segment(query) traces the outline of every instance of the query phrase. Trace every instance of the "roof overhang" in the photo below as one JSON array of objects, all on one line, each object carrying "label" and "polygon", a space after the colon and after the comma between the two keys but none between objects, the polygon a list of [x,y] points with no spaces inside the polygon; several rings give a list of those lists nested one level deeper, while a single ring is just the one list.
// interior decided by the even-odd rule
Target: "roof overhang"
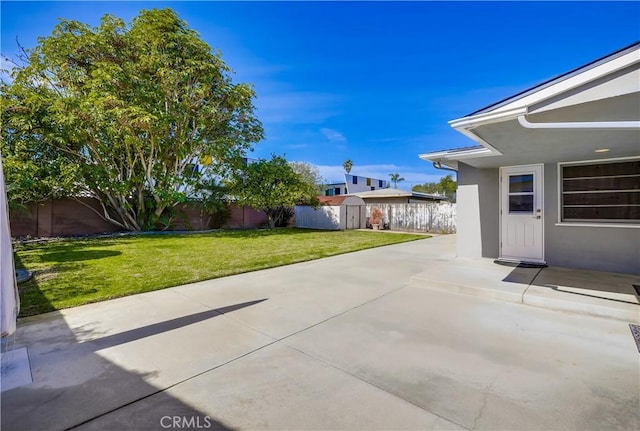
[{"label": "roof overhang", "polygon": [[[501,154],[498,151],[489,146],[480,146],[462,150],[447,150],[430,153],[420,154],[419,158],[426,161],[434,163],[439,163],[453,170],[457,170],[459,160],[474,159],[480,157],[484,157]],[[472,135],[480,140],[482,139],[474,135]]]},{"label": "roof overhang", "polygon": [[498,114],[516,109],[533,105],[541,102],[561,93],[566,92],[621,70],[633,64],[640,62],[640,41],[620,51],[607,56],[529,89],[523,92],[460,119],[449,121],[453,128],[457,128],[453,123],[466,118],[474,118],[493,113]]},{"label": "roof overhang", "polygon": [[[450,126],[477,143],[477,147],[434,152],[418,155],[421,159],[456,169],[459,161],[481,166],[502,165],[506,163],[517,163],[517,157],[533,159],[532,153],[538,151],[542,160],[546,155],[548,160],[552,160],[554,151],[557,158],[585,157],[584,148],[580,148],[577,137],[588,143],[584,146],[592,153],[598,139],[602,139],[602,146],[608,146],[612,138],[620,156],[626,156],[635,142],[640,144],[640,133],[635,141],[632,135],[640,130],[640,117],[638,105],[640,98],[640,82],[637,78],[640,61],[640,42],[616,53],[587,65],[470,115],[450,121]],[[573,97],[585,88],[597,85],[615,75],[625,75],[632,85],[619,92],[610,88],[589,103],[603,111],[615,100],[626,100],[624,109],[634,102],[631,118],[624,118],[620,121],[610,118],[604,120],[593,117],[585,121],[567,120],[562,118],[561,112],[567,112],[567,106],[540,114],[540,107],[568,94]],[[538,142],[549,143],[551,139],[556,145],[534,145],[521,151],[517,144],[525,145]],[[561,148],[565,143],[575,149],[574,156],[565,148]],[[497,157],[496,162],[489,162],[486,157]],[[586,106],[582,101],[573,106]],[[593,135],[585,134],[589,130],[594,131]],[[629,110],[619,109],[627,114]],[[636,144],[635,153],[639,152]]]}]

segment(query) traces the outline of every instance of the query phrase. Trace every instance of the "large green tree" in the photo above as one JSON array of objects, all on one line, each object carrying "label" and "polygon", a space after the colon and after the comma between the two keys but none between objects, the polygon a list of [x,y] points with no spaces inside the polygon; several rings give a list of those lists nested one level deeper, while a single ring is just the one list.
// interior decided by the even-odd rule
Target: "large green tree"
[{"label": "large green tree", "polygon": [[25,143],[17,143],[9,155],[2,153],[5,179],[10,210],[19,210],[26,209],[30,203],[37,202],[48,199],[62,198],[72,194],[80,193],[83,189],[75,182],[80,170],[69,159],[52,151],[45,147],[36,152]]},{"label": "large green tree", "polygon": [[457,187],[457,183],[453,178],[451,174],[449,174],[441,178],[439,182],[426,183],[418,185],[412,187],[412,191],[419,192],[434,194],[441,194],[446,196],[453,201],[455,201],[455,195]]},{"label": "large green tree", "polygon": [[294,171],[302,177],[304,181],[308,183],[316,189],[316,195],[320,196],[324,194],[326,188],[324,184],[324,180],[321,175],[318,167],[307,162],[297,162],[289,162]]},{"label": "large green tree", "polygon": [[282,156],[272,155],[271,160],[261,159],[252,163],[248,163],[246,167],[238,172],[233,181],[229,184],[231,193],[239,203],[264,211],[268,218],[270,228],[285,225],[292,214],[291,208],[299,204],[318,205],[317,192],[316,186],[294,170],[293,166]]},{"label": "large green tree", "polygon": [[16,165],[48,167],[50,162],[77,166],[63,171],[74,178],[63,183],[98,198],[103,206],[102,216],[110,222],[129,230],[151,229],[172,208],[190,196],[202,180],[222,175],[240,166],[243,155],[264,136],[261,125],[254,114],[253,99],[255,95],[251,85],[232,83],[231,72],[218,53],[214,51],[170,9],[143,11],[128,25],[121,19],[107,14],[95,28],[76,21],[62,20],[48,37],[39,38],[36,48],[24,51],[24,58],[12,71],[12,80],[1,84],[2,153],[5,159],[14,159]]}]

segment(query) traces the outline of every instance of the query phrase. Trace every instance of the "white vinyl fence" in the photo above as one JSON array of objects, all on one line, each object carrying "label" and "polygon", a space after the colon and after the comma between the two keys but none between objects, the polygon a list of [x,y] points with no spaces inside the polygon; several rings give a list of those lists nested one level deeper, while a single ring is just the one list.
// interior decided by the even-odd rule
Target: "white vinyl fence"
[{"label": "white vinyl fence", "polygon": [[396,203],[392,204],[372,203],[367,204],[367,218],[372,208],[377,207],[381,209],[384,215],[384,223],[389,225],[389,230],[421,232],[448,233],[456,233],[456,204],[448,202],[444,203],[436,203],[427,202],[423,203],[410,203],[406,204]]},{"label": "white vinyl fence", "polygon": [[341,229],[341,222],[340,218],[341,208],[340,206],[322,206],[316,209],[308,206],[295,206],[295,219],[296,227],[303,228],[323,229],[332,230],[337,230]]}]

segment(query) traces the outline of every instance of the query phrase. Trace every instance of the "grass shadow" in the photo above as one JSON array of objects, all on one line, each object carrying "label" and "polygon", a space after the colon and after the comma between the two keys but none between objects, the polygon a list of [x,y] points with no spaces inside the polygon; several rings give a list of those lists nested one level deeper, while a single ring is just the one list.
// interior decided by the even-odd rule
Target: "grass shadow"
[{"label": "grass shadow", "polygon": [[166,239],[168,237],[193,238],[211,237],[214,238],[257,238],[281,236],[289,236],[302,235],[320,232],[331,232],[331,231],[312,229],[286,228],[276,228],[272,229],[226,229],[213,232],[199,233],[164,233],[161,235],[149,234],[133,235],[129,236],[137,238],[144,236],[156,240]]},{"label": "grass shadow", "polygon": [[94,250],[96,249],[79,251],[72,247],[67,247],[67,250],[61,251],[49,251],[40,257],[40,261],[44,263],[51,262],[72,262],[94,260],[121,255],[123,252],[112,250]]},{"label": "grass shadow", "polygon": [[[18,288],[21,304],[18,317],[23,317],[38,313],[49,311],[54,311],[55,309],[51,302],[45,295],[40,287],[37,279],[34,273],[34,277],[24,283],[18,285]],[[14,253],[14,263],[16,269],[26,269],[19,255]]]}]

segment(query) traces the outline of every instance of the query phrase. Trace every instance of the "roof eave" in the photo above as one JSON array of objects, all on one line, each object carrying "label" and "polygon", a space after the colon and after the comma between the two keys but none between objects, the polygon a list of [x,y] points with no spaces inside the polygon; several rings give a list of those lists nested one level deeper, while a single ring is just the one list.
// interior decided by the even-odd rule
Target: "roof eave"
[{"label": "roof eave", "polygon": [[468,115],[464,117],[449,121],[450,126],[457,130],[474,128],[482,125],[514,119],[520,115],[526,115],[530,106],[544,101],[557,95],[571,90],[615,72],[640,62],[640,43],[627,48],[624,54],[617,53],[599,60],[597,64],[590,64],[574,70],[568,75],[566,74],[529,89],[523,92],[481,110],[476,114]]},{"label": "roof eave", "polygon": [[482,140],[476,135],[470,132],[469,132],[474,138],[473,139],[481,143],[483,147],[464,151],[454,150],[442,151],[431,153],[420,154],[419,158],[423,160],[435,163],[438,162],[452,169],[457,170],[458,166],[457,162],[461,160],[501,155],[501,153]]},{"label": "roof eave", "polygon": [[596,64],[592,63],[577,69],[554,80],[548,81],[543,85],[534,87],[502,102],[489,111],[482,110],[477,114],[464,117],[449,121],[450,126],[484,147],[487,151],[477,150],[466,152],[446,152],[440,160],[434,160],[429,154],[420,156],[423,160],[440,161],[443,165],[452,166],[445,161],[469,158],[503,155],[496,148],[472,131],[480,126],[517,119],[521,125],[528,112],[530,106],[541,102],[557,95],[573,89],[629,66],[640,62],[640,44],[635,44],[625,49],[623,53],[619,52],[599,60]]},{"label": "roof eave", "polygon": [[520,106],[529,106],[547,99],[561,92],[567,91],[634,64],[640,62],[640,42],[636,42],[624,48],[560,75],[527,89],[513,96],[508,97],[474,112],[462,118],[470,118],[493,112],[508,110]]}]

